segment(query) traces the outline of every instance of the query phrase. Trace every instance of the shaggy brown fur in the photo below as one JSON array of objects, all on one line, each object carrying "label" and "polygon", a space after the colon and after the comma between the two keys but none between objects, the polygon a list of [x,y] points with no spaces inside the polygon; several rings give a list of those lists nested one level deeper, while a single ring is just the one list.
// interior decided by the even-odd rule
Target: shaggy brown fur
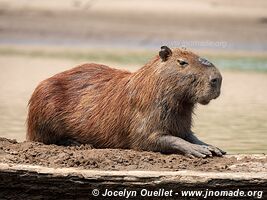
[{"label": "shaggy brown fur", "polygon": [[215,147],[203,143],[194,136],[191,130],[192,112],[196,103],[207,104],[210,100],[220,96],[221,76],[219,72],[212,64],[189,51],[177,49],[171,50],[167,47],[162,47],[161,52],[150,62],[134,73],[111,68],[107,66],[98,64],[85,64],[58,74],[41,82],[35,90],[29,102],[27,140],[42,142],[46,144],[65,144],[70,141],[78,143],[88,143],[97,148],[126,148],[159,151],[164,153],[173,152],[193,156],[202,157],[214,155],[221,155],[225,152]]}]

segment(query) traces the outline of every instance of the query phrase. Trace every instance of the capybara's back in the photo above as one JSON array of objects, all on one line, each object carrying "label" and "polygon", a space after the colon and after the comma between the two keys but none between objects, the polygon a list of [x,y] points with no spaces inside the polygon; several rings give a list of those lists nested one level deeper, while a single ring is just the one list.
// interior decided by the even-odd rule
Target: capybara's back
[{"label": "capybara's back", "polygon": [[203,157],[213,155],[222,155],[223,151],[215,147],[206,144],[198,139],[191,131],[192,112],[196,103],[208,104],[210,100],[217,98],[220,94],[221,76],[213,64],[189,51],[177,49],[172,50],[163,45],[158,56],[136,72],[132,73],[97,64],[85,64],[58,74],[41,82],[35,90],[29,102],[29,108],[27,126],[27,140],[42,142],[46,144],[52,144],[67,145],[72,143],[77,144],[90,144],[97,148],[127,148],[159,151],[164,153],[173,152],[192,156]]},{"label": "capybara's back", "polygon": [[[117,141],[127,136],[127,129],[123,127],[125,123],[130,124],[130,117],[125,119],[125,113],[130,114],[125,105],[129,104],[125,100],[126,91],[122,89],[129,83],[129,72],[113,69],[103,65],[93,64],[85,64],[58,74],[40,83],[34,92],[29,102],[28,127],[27,139],[33,141],[38,141],[47,144],[63,144],[69,140],[73,140],[82,143],[89,143],[96,146],[103,147],[121,147],[128,148],[127,138],[120,142]],[[109,133],[113,133],[111,138]]]}]

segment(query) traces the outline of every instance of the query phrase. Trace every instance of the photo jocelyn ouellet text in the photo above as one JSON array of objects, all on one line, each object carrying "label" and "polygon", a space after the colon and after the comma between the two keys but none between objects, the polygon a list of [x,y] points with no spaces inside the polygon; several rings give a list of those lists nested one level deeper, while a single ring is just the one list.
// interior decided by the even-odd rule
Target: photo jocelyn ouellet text
[{"label": "photo jocelyn ouellet text", "polygon": [[175,196],[186,197],[201,197],[205,199],[207,199],[210,197],[226,197],[224,198],[231,197],[252,197],[258,199],[262,199],[263,197],[263,191],[259,191],[253,190],[246,191],[238,189],[234,190],[212,190],[208,189],[204,190],[192,190],[176,191],[171,189],[167,189],[161,188],[160,189],[154,190],[145,189],[137,190],[121,189],[123,190],[114,190],[106,189],[100,190],[96,189],[92,190],[92,195],[96,197],[100,196],[105,197],[124,197],[127,199],[131,197],[171,197]]}]

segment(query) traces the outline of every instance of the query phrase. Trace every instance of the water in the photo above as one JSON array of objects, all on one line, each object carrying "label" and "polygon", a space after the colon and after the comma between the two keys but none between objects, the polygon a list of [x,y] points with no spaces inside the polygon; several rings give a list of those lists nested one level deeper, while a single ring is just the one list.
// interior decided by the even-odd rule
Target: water
[{"label": "water", "polygon": [[[200,138],[209,143],[218,146],[230,153],[267,153],[267,92],[267,73],[262,73],[250,71],[222,71],[223,81],[222,94],[220,98],[213,101],[207,106],[198,106],[194,120],[194,125],[193,129]],[[68,59],[62,59],[39,57],[31,57],[15,55],[10,56],[6,55],[0,55],[0,63],[1,67],[0,80],[0,137],[16,138],[19,142],[25,140],[26,127],[25,124],[27,112],[27,103],[34,89],[40,81],[54,74],[67,69],[73,66],[85,62]],[[229,60],[222,60],[220,62],[226,65]],[[133,70],[138,68],[129,66],[128,69]]]},{"label": "water", "polygon": [[214,64],[215,62],[217,67],[218,66],[222,69],[235,69],[259,71],[263,71],[267,72],[267,58],[264,57],[260,58],[242,57],[238,58],[238,57],[227,58],[211,57],[211,60]]}]

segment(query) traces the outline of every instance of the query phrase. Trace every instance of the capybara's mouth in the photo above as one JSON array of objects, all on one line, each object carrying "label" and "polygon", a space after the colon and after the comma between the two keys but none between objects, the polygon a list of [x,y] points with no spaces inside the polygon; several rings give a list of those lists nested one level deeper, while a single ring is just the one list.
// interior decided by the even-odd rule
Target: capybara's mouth
[{"label": "capybara's mouth", "polygon": [[201,103],[199,104],[205,105],[209,104],[210,100],[203,100],[198,102]]},{"label": "capybara's mouth", "polygon": [[219,97],[220,95],[220,91],[219,91],[212,93],[213,94],[206,96],[208,97],[203,98],[199,98],[198,103],[203,104],[201,105],[205,105],[209,104],[210,101]]},{"label": "capybara's mouth", "polygon": [[213,98],[211,99],[215,99],[219,97],[220,95],[220,90],[218,90],[215,94]]}]

